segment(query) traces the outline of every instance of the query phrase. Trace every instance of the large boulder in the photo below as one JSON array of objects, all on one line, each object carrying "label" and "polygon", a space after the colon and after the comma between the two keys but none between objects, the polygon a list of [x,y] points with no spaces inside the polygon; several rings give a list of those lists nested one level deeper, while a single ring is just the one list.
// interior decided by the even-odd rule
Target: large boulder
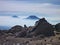
[{"label": "large boulder", "polygon": [[53,26],[44,19],[46,18],[43,18],[39,20],[38,23],[33,30],[30,31],[28,37],[29,35],[32,36],[36,36],[40,35],[49,36],[53,36],[54,34]]}]

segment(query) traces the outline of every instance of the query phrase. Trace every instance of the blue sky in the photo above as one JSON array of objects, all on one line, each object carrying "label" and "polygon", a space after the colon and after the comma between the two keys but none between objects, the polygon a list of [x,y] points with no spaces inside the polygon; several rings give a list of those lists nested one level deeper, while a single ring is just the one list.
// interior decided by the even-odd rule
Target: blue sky
[{"label": "blue sky", "polygon": [[[18,0],[19,1],[25,1],[35,3],[47,3],[58,4],[60,5],[60,0]],[[17,0],[16,0],[16,1],[17,1]]]},{"label": "blue sky", "polygon": [[5,1],[23,1],[27,2],[38,3],[49,3],[56,4],[60,4],[60,0],[2,0]]}]

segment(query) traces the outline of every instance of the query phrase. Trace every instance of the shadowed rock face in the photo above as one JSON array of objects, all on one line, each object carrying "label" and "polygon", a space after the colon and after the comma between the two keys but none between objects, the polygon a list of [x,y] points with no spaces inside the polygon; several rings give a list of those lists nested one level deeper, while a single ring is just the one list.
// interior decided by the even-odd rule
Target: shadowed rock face
[{"label": "shadowed rock face", "polygon": [[13,27],[8,31],[11,33],[15,34],[15,37],[25,37],[27,32],[28,31],[24,30],[26,29],[21,26],[17,25]]},{"label": "shadowed rock face", "polygon": [[53,36],[54,34],[53,30],[53,26],[46,21],[45,18],[43,18],[39,20],[38,23],[32,31],[30,31],[30,35],[35,36],[41,35],[41,34],[45,36]]},{"label": "shadowed rock face", "polygon": [[60,23],[59,23],[55,25],[56,31],[60,32]]}]

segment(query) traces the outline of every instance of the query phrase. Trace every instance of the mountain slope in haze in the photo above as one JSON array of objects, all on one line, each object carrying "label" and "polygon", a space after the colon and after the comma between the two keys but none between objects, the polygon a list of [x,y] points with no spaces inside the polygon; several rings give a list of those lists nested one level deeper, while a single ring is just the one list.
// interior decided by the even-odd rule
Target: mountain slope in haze
[{"label": "mountain slope in haze", "polygon": [[12,27],[7,26],[0,26],[0,30],[8,30]]},{"label": "mountain slope in haze", "polygon": [[11,16],[14,18],[18,18],[18,16],[14,15],[15,16]]},{"label": "mountain slope in haze", "polygon": [[35,19],[40,19],[40,18],[34,15],[32,15],[26,18],[26,19],[37,20]]}]

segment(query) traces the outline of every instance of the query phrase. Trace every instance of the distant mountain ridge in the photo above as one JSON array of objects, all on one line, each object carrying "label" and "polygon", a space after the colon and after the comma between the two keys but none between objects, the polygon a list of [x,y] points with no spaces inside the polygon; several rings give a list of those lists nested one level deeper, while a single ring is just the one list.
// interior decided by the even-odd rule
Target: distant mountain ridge
[{"label": "distant mountain ridge", "polygon": [[14,18],[18,18],[18,16],[14,15],[15,16],[11,16]]},{"label": "distant mountain ridge", "polygon": [[8,26],[0,26],[0,30],[7,30],[11,28]]},{"label": "distant mountain ridge", "polygon": [[34,15],[32,15],[26,18],[27,19],[35,19],[33,20],[37,19],[41,19],[40,18]]}]

